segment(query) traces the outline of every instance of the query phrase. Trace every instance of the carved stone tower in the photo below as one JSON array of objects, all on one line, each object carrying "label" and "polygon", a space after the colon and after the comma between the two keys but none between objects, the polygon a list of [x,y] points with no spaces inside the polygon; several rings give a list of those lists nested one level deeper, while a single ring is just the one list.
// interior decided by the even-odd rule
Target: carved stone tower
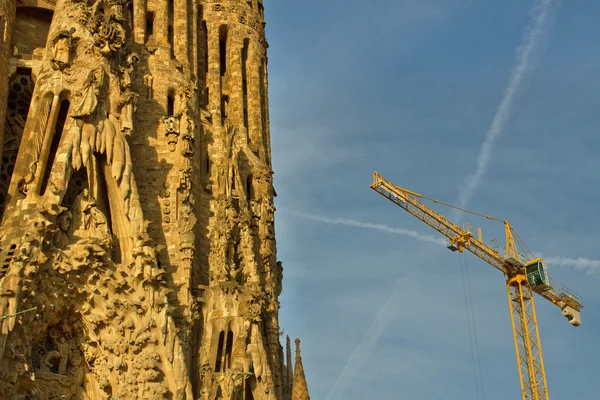
[{"label": "carved stone tower", "polygon": [[268,102],[266,43],[263,0],[0,0],[0,129],[4,123],[0,180],[0,318],[0,398],[137,399],[281,399],[290,395],[292,376],[283,359],[278,314],[283,269],[276,256]]}]

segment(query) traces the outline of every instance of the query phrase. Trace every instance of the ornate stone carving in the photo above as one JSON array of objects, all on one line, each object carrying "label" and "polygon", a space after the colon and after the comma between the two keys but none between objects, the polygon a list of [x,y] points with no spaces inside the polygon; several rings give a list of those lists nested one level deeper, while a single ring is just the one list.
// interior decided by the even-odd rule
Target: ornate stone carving
[{"label": "ornate stone carving", "polygon": [[73,46],[73,35],[76,30],[73,26],[68,30],[60,30],[51,41],[52,43],[52,52],[51,63],[53,68],[57,70],[63,71],[70,66],[71,60],[71,49]]},{"label": "ornate stone carving", "polygon": [[[257,74],[266,56],[261,46],[263,26],[260,7],[209,0],[203,11],[208,26],[228,25],[226,72],[211,65],[220,59],[213,30],[206,30],[206,44],[199,40],[195,55],[179,36],[192,33],[182,19],[172,20],[173,36],[165,38],[161,26],[146,44],[143,19],[133,19],[132,0],[63,0],[57,3],[42,61],[36,60],[35,87],[29,78],[9,96],[8,139],[22,135],[23,140],[4,152],[15,161],[3,164],[2,179],[9,201],[0,232],[0,397],[7,392],[14,398],[143,399],[242,399],[273,400],[281,398],[278,313],[282,268],[276,260],[272,177],[269,162],[254,155],[268,152],[262,140],[248,145],[248,132],[260,110],[251,110],[263,93]],[[244,72],[232,51],[246,39],[250,39],[246,87],[240,86]],[[160,116],[161,103],[170,96],[174,115]],[[14,166],[15,183],[9,188],[9,168]],[[245,110],[238,109],[245,95]],[[238,121],[246,110],[249,119]]]},{"label": "ornate stone carving", "polygon": [[161,117],[163,118],[161,120],[164,125],[165,137],[166,135],[170,151],[173,152],[176,150],[176,147],[180,133],[179,128],[180,122],[178,117],[172,116]]}]

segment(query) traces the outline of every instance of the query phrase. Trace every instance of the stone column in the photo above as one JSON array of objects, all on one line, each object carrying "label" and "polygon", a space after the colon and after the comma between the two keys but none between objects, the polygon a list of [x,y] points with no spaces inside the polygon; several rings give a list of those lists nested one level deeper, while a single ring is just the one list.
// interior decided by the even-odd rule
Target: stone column
[{"label": "stone column", "polygon": [[208,26],[208,73],[206,79],[209,92],[209,110],[213,115],[213,123],[220,122],[221,106],[220,60],[219,37],[219,24],[212,24]]},{"label": "stone column", "polygon": [[187,21],[188,17],[188,0],[174,0],[174,5],[173,26],[174,32],[173,45],[174,47],[173,52],[174,56],[180,63],[189,68],[188,47],[188,25]]},{"label": "stone column", "polygon": [[13,28],[16,16],[16,1],[12,0],[4,0],[0,2],[0,159],[1,161],[3,147],[8,93],[9,89],[9,62],[12,47],[11,45]]},{"label": "stone column", "polygon": [[262,107],[259,68],[260,64],[260,44],[253,42],[250,46],[247,67],[248,97],[248,106],[249,138],[253,149],[260,149],[263,147],[262,132]]},{"label": "stone column", "polygon": [[266,157],[266,161],[269,166],[271,165],[271,151],[270,128],[269,110],[268,89],[267,56],[266,58],[266,54],[261,65],[261,73],[263,77],[262,81],[262,95],[263,131],[263,138]]},{"label": "stone column", "polygon": [[155,6],[156,8],[154,23],[154,35],[157,41],[160,45],[164,45],[168,44],[168,37],[169,15],[169,1],[173,0],[168,0],[163,2],[162,2]]},{"label": "stone column", "polygon": [[227,53],[228,73],[230,80],[229,119],[234,126],[243,126],[243,85],[242,58],[242,44],[239,37],[231,32],[228,37],[227,47]]},{"label": "stone column", "polygon": [[146,25],[146,11],[147,13],[146,5],[147,7],[146,0],[134,0],[133,9],[133,23],[134,37],[134,41],[139,44],[143,44],[145,41],[146,31],[145,33]]}]

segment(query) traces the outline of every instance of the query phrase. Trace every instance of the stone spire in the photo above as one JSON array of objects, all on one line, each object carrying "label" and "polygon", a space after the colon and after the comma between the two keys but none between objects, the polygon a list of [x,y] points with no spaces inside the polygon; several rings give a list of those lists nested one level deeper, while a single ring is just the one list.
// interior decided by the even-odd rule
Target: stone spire
[{"label": "stone spire", "polygon": [[289,336],[286,336],[286,362],[285,366],[286,370],[286,380],[284,390],[284,400],[291,400],[291,395],[293,384],[293,366],[291,346],[291,341]]},{"label": "stone spire", "polygon": [[300,353],[300,340],[295,338],[296,350],[296,357],[295,362],[293,383],[292,396],[292,400],[310,400],[310,398],[308,390],[305,376],[301,358]]}]

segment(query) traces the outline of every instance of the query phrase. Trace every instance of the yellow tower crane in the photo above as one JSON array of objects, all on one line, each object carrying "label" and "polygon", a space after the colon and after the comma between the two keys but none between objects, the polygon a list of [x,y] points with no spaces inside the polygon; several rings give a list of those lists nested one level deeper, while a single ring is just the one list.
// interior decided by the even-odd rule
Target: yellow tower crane
[{"label": "yellow tower crane", "polygon": [[[534,292],[559,307],[571,325],[577,326],[581,325],[580,312],[583,307],[581,298],[563,286],[557,284],[549,277],[544,260],[535,257],[521,240],[508,222],[449,205],[395,185],[374,172],[371,188],[445,236],[449,241],[448,249],[461,252],[466,249],[489,264],[501,271],[507,278],[506,285],[522,394],[522,400],[548,400],[549,398],[533,295]],[[503,223],[505,228],[506,242],[503,254],[483,243],[481,229],[475,238],[469,223],[461,227],[455,224],[422,203],[419,198],[431,201]]]}]

